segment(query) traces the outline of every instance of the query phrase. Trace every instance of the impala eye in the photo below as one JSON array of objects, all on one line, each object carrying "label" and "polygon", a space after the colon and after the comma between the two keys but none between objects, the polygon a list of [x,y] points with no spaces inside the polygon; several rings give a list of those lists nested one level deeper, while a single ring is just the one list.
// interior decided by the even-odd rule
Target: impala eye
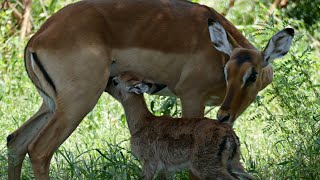
[{"label": "impala eye", "polygon": [[252,71],[249,77],[247,78],[246,83],[246,84],[250,84],[255,82],[257,78],[258,74],[255,70],[252,70]]}]

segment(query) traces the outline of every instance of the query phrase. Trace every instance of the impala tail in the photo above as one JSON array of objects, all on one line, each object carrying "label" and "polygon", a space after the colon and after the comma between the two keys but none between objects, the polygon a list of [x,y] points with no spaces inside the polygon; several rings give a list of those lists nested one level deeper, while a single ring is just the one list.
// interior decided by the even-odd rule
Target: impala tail
[{"label": "impala tail", "polygon": [[25,64],[27,72],[31,80],[36,87],[39,93],[44,100],[44,101],[48,106],[51,111],[54,111],[55,107],[54,98],[56,96],[57,90],[56,92],[56,87],[51,77],[47,71],[45,67],[39,58],[36,52],[32,52],[27,48],[26,47],[25,54]]}]

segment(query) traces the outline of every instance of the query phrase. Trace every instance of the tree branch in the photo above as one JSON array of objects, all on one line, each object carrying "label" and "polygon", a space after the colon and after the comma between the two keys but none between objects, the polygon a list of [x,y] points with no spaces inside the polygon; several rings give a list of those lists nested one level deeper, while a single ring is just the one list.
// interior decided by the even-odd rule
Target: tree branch
[{"label": "tree branch", "polygon": [[20,24],[23,18],[22,13],[13,5],[7,0],[5,0],[1,3],[1,7],[0,9],[6,10],[11,9],[12,9],[12,15],[15,16],[13,17],[17,19],[18,23],[19,24]]},{"label": "tree branch", "polygon": [[270,7],[268,12],[270,13],[268,14],[272,14],[276,8],[277,8],[281,1],[282,0],[275,0],[274,2]]},{"label": "tree branch", "polygon": [[32,0],[25,0],[23,1],[24,5],[24,10],[23,19],[21,27],[21,32],[20,36],[22,40],[26,35],[28,33],[31,31],[31,24],[30,17],[32,4]]},{"label": "tree branch", "polygon": [[225,8],[223,12],[221,12],[221,15],[226,16],[231,8],[234,6],[235,2],[235,0],[230,0],[229,5]]},{"label": "tree branch", "polygon": [[281,0],[280,7],[281,8],[286,8],[288,4],[288,1],[290,0]]},{"label": "tree branch", "polygon": [[268,12],[270,13],[268,14],[272,14],[273,13],[275,9],[279,7],[280,9],[285,8],[287,7],[288,3],[289,0],[275,0],[274,2],[270,7]]}]

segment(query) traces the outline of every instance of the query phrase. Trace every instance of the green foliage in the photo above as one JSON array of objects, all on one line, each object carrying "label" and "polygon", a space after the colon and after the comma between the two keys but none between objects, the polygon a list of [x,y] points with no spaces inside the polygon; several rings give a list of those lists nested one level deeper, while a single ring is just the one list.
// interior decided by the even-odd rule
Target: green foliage
[{"label": "green foliage", "polygon": [[[110,143],[106,140],[104,149],[90,149],[85,151],[81,148],[77,146],[75,150],[68,150],[63,147],[58,150],[52,162],[54,165],[51,171],[51,177],[54,179],[132,179],[130,178],[138,179],[140,170],[140,165],[136,158],[132,156],[129,150],[127,141]],[[60,174],[60,172],[65,172],[67,173]]]},{"label": "green foliage", "polygon": [[[315,179],[320,176],[319,171],[315,169],[319,166],[320,148],[319,139],[320,135],[319,130],[320,115],[319,90],[317,82],[313,81],[314,75],[318,76],[319,62],[313,61],[312,50],[309,46],[302,46],[306,49],[300,49],[299,33],[290,54],[291,57],[287,57],[281,62],[276,63],[275,68],[275,77],[272,84],[257,101],[241,118],[240,122],[238,122],[237,127],[243,128],[243,121],[251,120],[261,125],[262,133],[263,138],[254,138],[253,140],[248,140],[247,134],[241,133],[246,142],[246,149],[244,155],[246,164],[263,179],[273,177],[283,179],[294,177],[294,179]],[[269,164],[269,168],[263,171],[261,164]],[[248,141],[258,141],[252,143],[256,146],[252,146],[248,145]],[[261,158],[263,151],[266,151],[265,158]]]},{"label": "green foliage", "polygon": [[[274,33],[288,25],[293,26],[296,30],[293,46],[288,54],[282,59],[274,61],[275,77],[273,82],[241,116],[236,122],[235,129],[241,140],[243,161],[248,171],[260,179],[320,179],[319,169],[320,161],[320,102],[319,95],[320,77],[320,62],[314,48],[310,47],[313,42],[313,37],[320,37],[320,33],[314,30],[316,26],[310,31],[310,25],[319,23],[319,11],[314,10],[319,4],[311,4],[315,1],[289,1],[288,9],[283,11],[275,11],[272,17],[267,12],[271,1],[249,1],[239,0],[229,12],[227,18],[237,25],[258,48],[263,49],[269,39]],[[131,153],[129,143],[129,134],[121,106],[108,95],[103,95],[92,112],[88,114],[73,134],[54,155],[52,162],[50,175],[51,179],[137,179],[141,170],[141,164]],[[26,41],[21,41],[19,37],[19,27],[15,19],[11,15],[11,10],[0,11],[0,137],[0,179],[6,179],[7,173],[6,136],[24,123],[39,107],[41,100],[24,70],[23,53]],[[44,4],[39,1],[34,1],[32,14],[33,18],[34,29],[38,29],[48,16],[72,1],[52,0],[46,0]],[[177,117],[181,116],[180,102],[176,99],[153,96],[147,96],[147,101],[153,113],[157,115],[169,114]],[[23,168],[22,179],[34,179],[29,158],[26,158]],[[214,1],[199,0],[199,2],[219,7],[227,1]],[[173,179],[187,179],[187,172],[178,172]],[[215,112],[209,112],[208,117],[215,118]]]},{"label": "green foliage", "polygon": [[289,3],[288,7],[283,10],[284,13],[291,18],[295,18],[296,19],[301,20],[306,24],[306,28],[311,31],[317,31],[320,27],[320,21],[319,23],[320,15],[320,0],[306,0],[300,1],[302,0],[294,0],[290,3]]},{"label": "green foliage", "polygon": [[181,117],[181,113],[180,104],[177,98],[175,97],[167,97],[155,96],[151,96],[146,100],[150,99],[150,109],[152,113],[158,116],[161,115],[170,115],[174,117]]}]

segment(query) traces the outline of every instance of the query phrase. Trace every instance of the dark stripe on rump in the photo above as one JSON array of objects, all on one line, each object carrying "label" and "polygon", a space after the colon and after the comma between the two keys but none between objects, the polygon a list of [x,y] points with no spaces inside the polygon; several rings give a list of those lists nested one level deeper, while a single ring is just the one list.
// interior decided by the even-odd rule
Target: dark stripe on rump
[{"label": "dark stripe on rump", "polygon": [[[27,57],[27,48],[30,41],[29,41],[26,46],[24,52],[24,63],[27,74],[30,80],[32,81],[31,77],[27,68],[26,55]],[[34,82],[32,83],[35,85],[36,89],[43,93],[44,94],[49,97],[49,95],[40,88],[42,87],[40,87]],[[6,138],[9,138],[10,134],[9,136]]]},{"label": "dark stripe on rump", "polygon": [[48,83],[52,86],[55,92],[56,92],[56,88],[54,83],[53,82],[51,78],[41,63],[38,58],[37,54],[32,52],[33,53],[31,53],[35,62],[40,69],[40,70],[43,74]]}]

